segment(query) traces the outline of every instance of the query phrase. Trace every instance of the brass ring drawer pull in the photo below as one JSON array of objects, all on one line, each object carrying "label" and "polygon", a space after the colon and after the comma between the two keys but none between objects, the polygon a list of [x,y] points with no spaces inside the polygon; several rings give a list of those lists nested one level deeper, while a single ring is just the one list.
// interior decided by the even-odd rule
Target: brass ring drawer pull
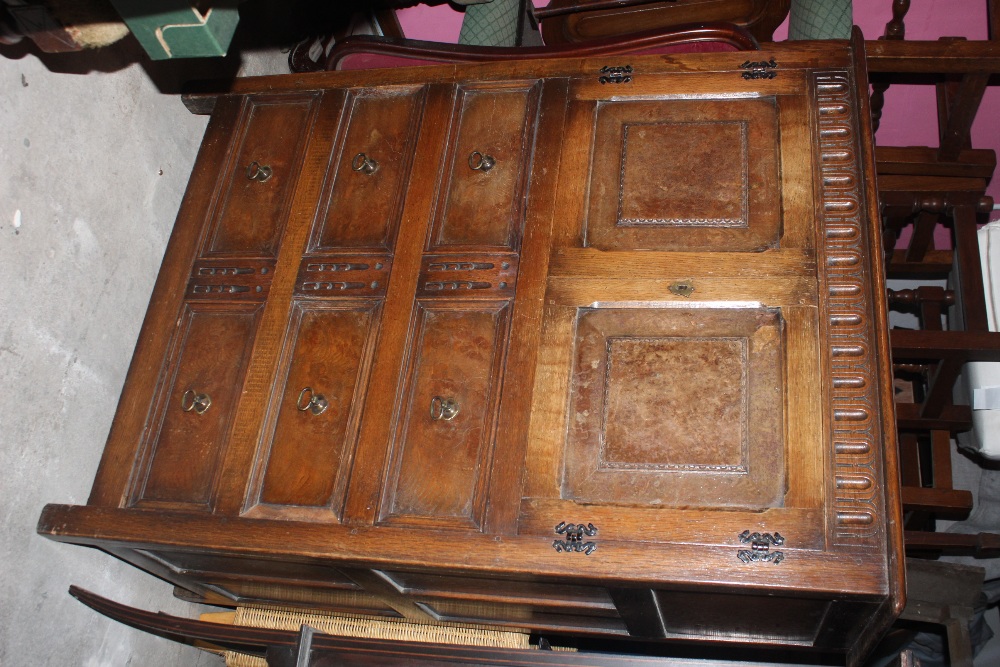
[{"label": "brass ring drawer pull", "polygon": [[481,151],[473,151],[469,156],[468,162],[470,169],[486,172],[493,168],[496,163],[495,157],[479,152]]},{"label": "brass ring drawer pull", "polygon": [[212,402],[211,397],[207,394],[201,393],[197,393],[193,390],[189,389],[183,393],[181,400],[181,409],[185,412],[189,412],[193,411],[199,415],[204,414],[210,407]]},{"label": "brass ring drawer pull", "polygon": [[[301,391],[296,402],[296,406],[299,411],[308,411],[315,415],[322,414],[327,408],[329,404],[327,400],[322,394],[315,393],[311,387],[304,387]],[[303,401],[308,397],[308,400]]]},{"label": "brass ring drawer pull", "polygon": [[372,175],[378,168],[378,163],[374,159],[370,158],[364,153],[359,153],[353,158],[351,167],[356,172]]},{"label": "brass ring drawer pull", "polygon": [[439,396],[434,396],[431,401],[430,408],[430,416],[432,420],[437,421],[443,420],[450,421],[455,418],[459,411],[459,403],[452,398],[446,398]]},{"label": "brass ring drawer pull", "polygon": [[271,167],[265,165],[261,165],[258,161],[254,160],[247,166],[246,175],[249,180],[263,182],[269,180],[273,173]]}]

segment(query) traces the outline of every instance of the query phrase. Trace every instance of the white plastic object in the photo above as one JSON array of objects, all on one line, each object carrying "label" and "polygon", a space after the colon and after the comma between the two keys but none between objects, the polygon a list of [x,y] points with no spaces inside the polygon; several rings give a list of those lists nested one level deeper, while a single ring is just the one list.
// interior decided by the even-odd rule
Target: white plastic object
[{"label": "white plastic object", "polygon": [[[963,374],[972,409],[973,427],[971,444],[962,439],[964,444],[969,444],[987,458],[1000,460],[1000,362],[969,362],[965,367]],[[978,234],[989,331],[998,332],[997,319],[1000,310],[1000,221],[993,221],[979,230]]]}]

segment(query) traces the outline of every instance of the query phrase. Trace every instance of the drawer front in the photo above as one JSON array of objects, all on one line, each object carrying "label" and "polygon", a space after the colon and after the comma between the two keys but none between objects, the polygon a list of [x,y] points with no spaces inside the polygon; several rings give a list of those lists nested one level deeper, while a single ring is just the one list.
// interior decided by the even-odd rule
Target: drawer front
[{"label": "drawer front", "polygon": [[133,506],[174,505],[186,509],[210,510],[217,473],[240,394],[252,342],[261,308],[260,304],[232,304],[192,302],[184,307],[168,361],[162,376],[162,385],[153,402],[154,411],[147,427],[148,439],[142,446],[136,482],[132,496]]},{"label": "drawer front", "polygon": [[223,185],[203,253],[207,256],[232,255],[275,257],[288,212],[288,207],[300,171],[302,157],[320,99],[317,94],[297,95],[254,96],[246,99],[241,117],[241,127],[234,135],[233,152],[222,181]]}]

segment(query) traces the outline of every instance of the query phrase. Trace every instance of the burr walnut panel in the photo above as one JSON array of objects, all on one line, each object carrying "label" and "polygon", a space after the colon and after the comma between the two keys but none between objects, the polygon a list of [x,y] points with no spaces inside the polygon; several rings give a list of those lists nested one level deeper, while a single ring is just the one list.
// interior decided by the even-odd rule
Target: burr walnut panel
[{"label": "burr walnut panel", "polygon": [[781,506],[784,483],[782,322],[778,312],[760,309],[639,308],[635,309],[581,309],[577,320],[575,352],[570,390],[569,423],[565,449],[566,463],[563,496],[579,502],[637,503],[668,507],[691,506],[724,506],[750,509]]},{"label": "burr walnut panel", "polygon": [[593,168],[590,184],[586,245],[603,249],[626,249],[755,251],[777,246],[780,234],[780,169],[778,155],[778,119],[774,98],[706,102],[686,100],[663,102],[599,102],[596,111]]},{"label": "burr walnut panel", "polygon": [[265,95],[250,97],[245,100],[241,127],[234,137],[236,148],[222,181],[225,185],[206,247],[206,255],[233,254],[271,257],[276,254],[278,242],[287,214],[287,206],[296,184],[302,156],[320,98],[313,93],[294,95]]}]

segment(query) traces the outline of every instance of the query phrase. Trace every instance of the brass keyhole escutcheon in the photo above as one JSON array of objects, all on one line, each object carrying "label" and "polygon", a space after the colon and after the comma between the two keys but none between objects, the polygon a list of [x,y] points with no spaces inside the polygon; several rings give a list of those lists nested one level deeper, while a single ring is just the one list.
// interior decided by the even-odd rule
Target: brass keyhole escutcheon
[{"label": "brass keyhole escutcheon", "polygon": [[352,170],[356,172],[372,175],[378,168],[378,162],[367,156],[363,152],[357,154],[352,161]]},{"label": "brass keyhole escutcheon", "polygon": [[181,400],[181,409],[185,412],[194,412],[199,415],[204,414],[210,407],[212,402],[210,395],[203,393],[198,393],[191,389],[187,389],[183,394]]},{"label": "brass keyhole escutcheon", "polygon": [[260,182],[264,182],[270,179],[273,173],[271,167],[265,165],[261,165],[258,161],[254,160],[247,166],[246,175],[249,180]]},{"label": "brass keyhole escutcheon", "polygon": [[437,421],[441,420],[450,421],[455,418],[459,411],[459,404],[455,399],[438,396],[434,396],[431,401],[430,408],[430,416],[432,420]]},{"label": "brass keyhole escutcheon", "polygon": [[303,412],[308,411],[315,416],[321,414],[328,408],[329,403],[322,394],[315,393],[311,387],[306,387],[301,390],[296,402],[296,408]]},{"label": "brass keyhole escutcheon", "polygon": [[470,155],[468,161],[470,169],[487,172],[495,166],[496,162],[495,157],[479,152],[481,151],[473,151]]},{"label": "brass keyhole escutcheon", "polygon": [[671,284],[668,288],[671,293],[682,297],[689,298],[696,289],[692,281],[679,281]]}]

